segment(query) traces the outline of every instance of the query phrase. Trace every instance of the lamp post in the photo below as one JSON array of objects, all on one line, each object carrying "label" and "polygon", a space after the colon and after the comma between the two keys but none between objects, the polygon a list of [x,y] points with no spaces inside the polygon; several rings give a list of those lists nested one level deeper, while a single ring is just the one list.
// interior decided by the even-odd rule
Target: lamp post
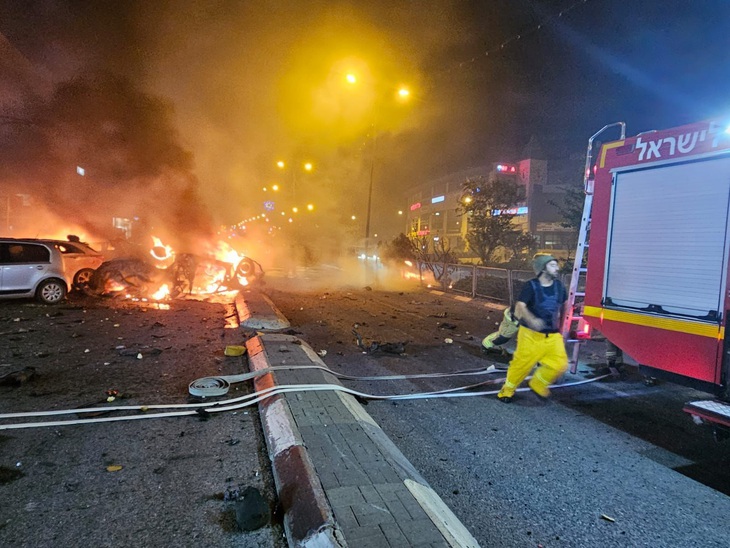
[{"label": "lamp post", "polygon": [[372,197],[374,174],[375,159],[377,140],[377,134],[375,128],[375,124],[373,124],[373,131],[370,172],[366,215],[364,248],[365,254],[365,258],[367,261],[368,254],[370,231],[371,213]]},{"label": "lamp post", "polygon": [[[372,197],[374,182],[374,170],[376,157],[377,141],[377,118],[379,102],[376,103],[373,115],[372,132],[372,144],[370,168],[368,188],[367,208],[366,213],[364,251],[366,261],[368,256],[369,243],[371,223],[372,203]],[[398,97],[401,101],[409,99],[410,92],[407,88],[402,86],[396,92]],[[347,83],[354,84],[358,81],[354,75],[348,74],[346,77]]]}]

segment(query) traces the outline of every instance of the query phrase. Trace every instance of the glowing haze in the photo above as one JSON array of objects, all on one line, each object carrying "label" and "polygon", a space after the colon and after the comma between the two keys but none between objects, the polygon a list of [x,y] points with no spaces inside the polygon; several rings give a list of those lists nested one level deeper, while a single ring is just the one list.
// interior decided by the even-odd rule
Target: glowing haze
[{"label": "glowing haze", "polygon": [[[16,200],[18,194],[32,194],[42,206],[34,208],[34,232],[78,229],[87,240],[108,238],[111,216],[137,216],[174,248],[184,250],[215,237],[221,225],[245,224],[254,237],[243,238],[247,246],[276,232],[280,250],[298,249],[308,241],[325,257],[363,239],[369,177],[374,183],[371,232],[387,240],[406,228],[396,211],[405,209],[405,189],[455,171],[504,160],[514,161],[534,134],[548,152],[553,170],[572,152],[582,153],[587,137],[607,123],[626,119],[632,133],[684,123],[717,114],[726,104],[728,76],[716,70],[728,57],[729,6],[713,7],[713,26],[706,25],[703,10],[681,0],[636,3],[629,16],[608,0],[571,0],[468,2],[461,0],[388,1],[140,1],[79,3],[68,0],[0,1],[0,195]],[[264,201],[273,206],[264,220]],[[407,98],[396,94],[407,85]]]}]

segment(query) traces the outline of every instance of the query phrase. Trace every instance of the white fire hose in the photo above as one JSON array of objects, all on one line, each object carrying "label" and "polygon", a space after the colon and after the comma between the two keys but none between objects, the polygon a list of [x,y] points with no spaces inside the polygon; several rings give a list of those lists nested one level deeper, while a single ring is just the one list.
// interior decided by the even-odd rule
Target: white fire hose
[{"label": "white fire hose", "polygon": [[[379,400],[396,400],[484,396],[496,395],[499,390],[481,391],[464,391],[488,384],[493,384],[505,380],[501,378],[469,385],[432,392],[388,395],[377,395],[360,392],[340,385],[328,383],[320,384],[307,384],[281,385],[268,388],[246,395],[212,403],[206,402],[183,404],[166,404],[115,406],[60,410],[0,414],[0,420],[105,412],[128,411],[139,411],[134,415],[109,417],[0,424],[0,430],[18,429],[86,424],[196,415],[206,416],[215,413],[242,409],[274,396],[288,393],[312,391],[340,391],[360,398]],[[205,377],[190,384],[190,392],[209,389],[214,392],[226,389],[220,394],[225,394],[232,383],[242,382],[277,370],[300,369],[321,369],[345,379],[374,381],[387,380],[402,380],[418,378],[432,378],[489,374],[501,371],[491,366],[485,369],[468,370],[452,373],[440,373],[367,377],[356,377],[340,374],[321,366],[282,366],[272,367],[241,375],[216,377]],[[556,385],[551,388],[560,388],[585,384],[598,381],[611,375],[604,375],[591,379]],[[178,409],[174,411],[149,413],[150,410]],[[517,392],[524,392],[530,388],[517,388]]]}]

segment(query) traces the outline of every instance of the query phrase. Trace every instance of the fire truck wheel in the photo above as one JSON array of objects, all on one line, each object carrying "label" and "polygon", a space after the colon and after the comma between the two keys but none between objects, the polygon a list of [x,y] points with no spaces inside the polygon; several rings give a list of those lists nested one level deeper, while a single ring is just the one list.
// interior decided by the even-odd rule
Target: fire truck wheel
[{"label": "fire truck wheel", "polygon": [[80,290],[87,286],[90,282],[94,272],[94,270],[89,268],[84,268],[75,274],[73,282],[73,288],[76,290]]},{"label": "fire truck wheel", "polygon": [[62,280],[54,279],[43,280],[38,287],[36,293],[36,298],[41,302],[45,304],[56,304],[64,299],[67,290],[66,285]]}]

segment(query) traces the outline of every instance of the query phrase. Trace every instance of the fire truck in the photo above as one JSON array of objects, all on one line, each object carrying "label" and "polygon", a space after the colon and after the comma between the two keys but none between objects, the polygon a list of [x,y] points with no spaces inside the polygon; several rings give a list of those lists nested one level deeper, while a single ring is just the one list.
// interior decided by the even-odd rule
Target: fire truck
[{"label": "fire truck", "polygon": [[[645,375],[688,385],[713,395],[718,398],[686,403],[685,408],[698,422],[707,421],[726,432],[730,425],[730,336],[725,333],[730,304],[730,120],[709,120],[662,131],[647,132],[626,138],[624,123],[607,125],[590,139],[588,147],[585,180],[586,201],[569,292],[572,313],[563,326],[573,339],[595,329],[641,364],[640,368]],[[620,128],[620,139],[595,146],[596,138],[615,126]]]}]

